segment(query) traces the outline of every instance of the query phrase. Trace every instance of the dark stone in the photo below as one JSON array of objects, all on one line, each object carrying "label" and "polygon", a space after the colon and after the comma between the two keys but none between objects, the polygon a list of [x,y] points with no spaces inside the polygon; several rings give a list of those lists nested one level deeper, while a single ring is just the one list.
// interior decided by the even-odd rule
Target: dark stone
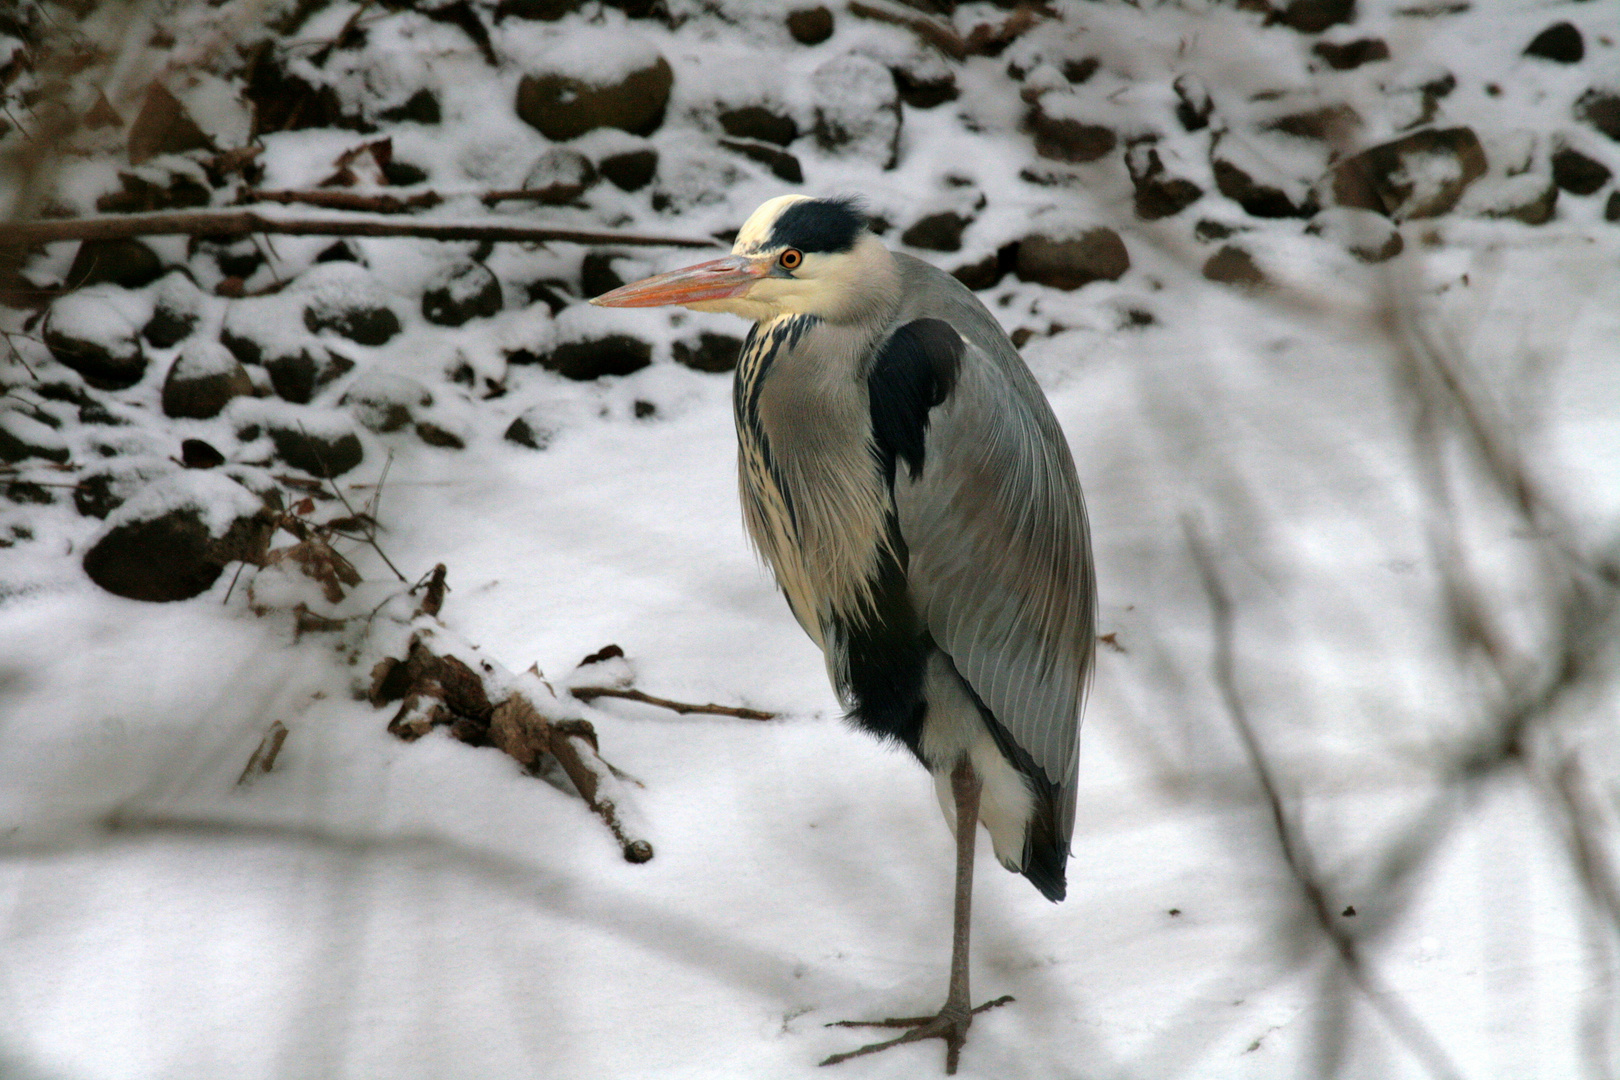
[{"label": "dark stone", "polygon": [[1060,69],[1065,79],[1073,85],[1080,85],[1088,81],[1100,69],[1100,61],[1095,57],[1086,57],[1078,59],[1066,59],[1062,64]]},{"label": "dark stone", "polygon": [[582,5],[582,0],[501,0],[496,9],[495,18],[497,23],[508,17],[515,17],[529,20],[554,22],[579,9]]},{"label": "dark stone", "polygon": [[314,334],[326,330],[362,345],[379,346],[386,343],[400,331],[401,325],[397,316],[387,307],[362,303],[333,304],[316,301],[305,309],[303,319],[306,327]]},{"label": "dark stone", "polygon": [[196,507],[182,507],[155,518],[133,521],[113,528],[86,552],[82,565],[90,578],[106,590],[122,597],[153,602],[181,601],[198,595],[213,585],[227,563],[244,558],[251,561],[261,560],[274,526],[267,513],[237,518],[223,538],[213,538]]},{"label": "dark stone", "polygon": [[721,146],[767,166],[776,177],[789,183],[797,184],[803,181],[802,169],[798,158],[769,144],[726,139],[718,140]]},{"label": "dark stone", "polygon": [[1194,235],[1199,241],[1209,242],[1229,238],[1236,230],[1232,226],[1209,219],[1201,219],[1195,224]]},{"label": "dark stone", "polygon": [[365,427],[382,435],[400,430],[415,421],[413,410],[432,406],[433,396],[426,386],[415,380],[382,372],[372,372],[358,378],[342,395],[338,405],[347,407]]},{"label": "dark stone", "polygon": [[172,347],[191,335],[198,321],[198,315],[193,312],[178,312],[160,304],[142,331],[142,336],[153,348],[166,349]]},{"label": "dark stone", "polygon": [[202,238],[192,243],[190,255],[202,254],[213,258],[221,273],[226,276],[247,280],[264,264],[265,258],[261,249],[250,239],[235,240]]},{"label": "dark stone", "polygon": [[1490,217],[1515,219],[1530,225],[1541,225],[1552,219],[1555,213],[1559,187],[1554,183],[1549,182],[1529,196],[1485,212]]},{"label": "dark stone", "polygon": [[1066,290],[1074,290],[1096,280],[1118,280],[1130,266],[1128,252],[1117,233],[1105,227],[1091,229],[1074,239],[1055,239],[1038,234],[1025,237],[1018,245],[1015,272],[1020,280],[1039,283]]},{"label": "dark stone", "polygon": [[141,288],[158,279],[163,273],[162,263],[154,251],[140,240],[128,239],[90,240],[81,242],[65,281],[65,288],[72,289],[102,283],[110,283],[133,289]]},{"label": "dark stone", "polygon": [[621,82],[599,87],[561,74],[525,75],[518,86],[515,105],[518,116],[553,141],[565,141],[601,127],[617,128],[638,135],[649,135],[661,126],[673,81],[672,69],[661,56],[652,66],[631,73]]},{"label": "dark stone", "polygon": [[315,260],[316,264],[336,262],[345,262],[360,263],[361,261],[358,255],[347,241],[339,240],[330,245],[317,254]]},{"label": "dark stone", "polygon": [[1175,215],[1202,197],[1203,190],[1189,179],[1168,177],[1157,149],[1146,143],[1139,143],[1128,148],[1125,158],[1128,172],[1134,185],[1134,203],[1137,215],[1145,220],[1155,220]]},{"label": "dark stone", "polygon": [[645,419],[656,415],[657,409],[655,403],[649,401],[638,399],[633,404],[633,410],[634,416],[638,419]]},{"label": "dark stone", "polygon": [[1604,217],[1607,222],[1620,222],[1620,189],[1611,193],[1605,205]]},{"label": "dark stone", "polygon": [[369,133],[375,127],[358,116],[345,112],[335,90],[329,86],[317,87],[283,68],[282,52],[275,41],[267,38],[249,52],[247,59],[247,79],[242,94],[254,108],[253,139],[275,132],[336,127]]},{"label": "dark stone", "polygon": [[75,507],[82,516],[105,519],[108,514],[126,501],[127,495],[122,490],[127,484],[113,473],[102,472],[83,476],[75,486],[73,496]]},{"label": "dark stone", "polygon": [[459,436],[441,427],[430,422],[422,421],[415,424],[415,432],[424,443],[436,447],[456,449],[465,449],[465,442]]},{"label": "dark stone", "polygon": [[189,469],[209,469],[225,464],[225,456],[209,443],[201,439],[187,438],[181,442],[181,459],[184,466]]},{"label": "dark stone", "polygon": [[425,125],[437,125],[441,123],[441,109],[438,97],[432,90],[424,88],[418,90],[402,104],[382,111],[378,114],[380,119],[391,122],[413,122]]},{"label": "dark stone", "polygon": [[1033,134],[1037,153],[1049,159],[1073,163],[1083,163],[1096,160],[1108,154],[1115,148],[1117,140],[1113,130],[1100,125],[1090,124],[1074,119],[1049,117],[1037,106],[1027,115],[1026,126]]},{"label": "dark stone", "polygon": [[297,404],[307,404],[314,396],[316,392],[353,368],[351,360],[329,350],[320,350],[320,357],[306,349],[297,353],[272,357],[263,362],[275,393],[284,400]]},{"label": "dark stone", "polygon": [[[573,380],[587,381],[606,376],[621,376],[630,374],[650,365],[652,350],[648,343],[627,335],[613,334],[594,340],[564,343],[556,346],[548,353],[533,358],[533,362]],[[519,359],[523,354],[515,353],[508,356],[509,363],[531,362]]]},{"label": "dark stone", "polygon": [[506,430],[503,437],[508,441],[536,450],[544,450],[554,436],[554,432],[542,424],[529,412],[515,418]]},{"label": "dark stone", "polygon": [[251,395],[253,389],[251,380],[236,358],[223,345],[200,339],[182,352],[168,371],[162,390],[162,408],[165,415],[174,418],[206,419],[218,415],[233,397]]},{"label": "dark stone", "polygon": [[1611,178],[1611,170],[1602,163],[1566,146],[1558,150],[1551,156],[1552,176],[1557,187],[1576,195],[1590,195],[1602,188]]},{"label": "dark stone", "polygon": [[903,118],[898,90],[889,69],[868,57],[853,53],[836,57],[818,67],[811,77],[812,91],[816,101],[814,134],[818,145],[830,153],[863,158],[887,170],[897,165]]},{"label": "dark stone", "polygon": [[724,111],[718,113],[718,121],[727,134],[734,138],[773,143],[780,146],[787,146],[799,136],[799,129],[792,118],[774,113],[762,106],[753,105]]},{"label": "dark stone", "polygon": [[9,501],[22,505],[30,504],[37,505],[49,505],[55,501],[51,490],[39,484],[27,481],[14,480],[6,485],[4,494]]},{"label": "dark stone", "polygon": [[1570,22],[1558,22],[1542,30],[1524,49],[1524,55],[1537,57],[1560,63],[1570,64],[1580,62],[1584,56],[1584,42],[1580,31]]},{"label": "dark stone", "polygon": [[830,10],[822,6],[791,11],[788,15],[786,21],[790,35],[800,44],[812,46],[823,42],[830,38],[834,30],[834,17]]},{"label": "dark stone", "polygon": [[390,159],[381,164],[380,169],[387,184],[400,187],[407,187],[424,183],[429,179],[429,175],[424,169],[406,162]]},{"label": "dark stone", "polygon": [[1355,0],[1290,0],[1286,7],[1274,15],[1274,19],[1302,33],[1319,33],[1336,24],[1350,22],[1354,19]]},{"label": "dark stone", "polygon": [[1620,141],[1620,94],[1590,88],[1577,101],[1574,108],[1576,118],[1590,124],[1613,140]]},{"label": "dark stone", "polygon": [[1246,250],[1229,245],[1221,248],[1205,262],[1202,271],[1204,278],[1215,282],[1254,288],[1264,283],[1264,276]]},{"label": "dark stone", "polygon": [[128,157],[132,165],[138,165],[161,154],[182,153],[191,150],[214,150],[212,140],[200,129],[182,104],[160,82],[154,81],[149,86],[142,108],[131,125],[128,137]]},{"label": "dark stone", "polygon": [[582,261],[580,279],[582,294],[586,297],[595,297],[623,286],[627,281],[612,268],[613,260],[624,257],[621,253],[613,252],[592,251],[587,253]]},{"label": "dark stone", "polygon": [[171,174],[166,183],[158,183],[139,175],[119,172],[121,190],[99,196],[96,201],[97,210],[107,213],[134,213],[208,206],[212,197],[210,189],[186,173]]},{"label": "dark stone", "polygon": [[1213,109],[1213,102],[1206,88],[1194,77],[1183,75],[1174,80],[1173,88],[1177,96],[1176,113],[1178,120],[1186,131],[1190,132],[1207,128]]},{"label": "dark stone", "polygon": [[1239,203],[1247,213],[1255,217],[1268,218],[1310,217],[1318,210],[1316,204],[1308,197],[1297,204],[1282,190],[1258,182],[1241,168],[1227,160],[1217,157],[1210,162],[1217,186],[1221,193]]},{"label": "dark stone", "polygon": [[288,428],[272,424],[267,426],[268,433],[276,449],[277,456],[288,465],[312,475],[330,478],[341,475],[351,470],[363,460],[363,447],[357,435],[351,431],[335,435],[312,434],[302,428]]},{"label": "dark stone", "polygon": [[1337,144],[1347,141],[1350,134],[1361,125],[1361,119],[1354,109],[1346,104],[1326,106],[1282,116],[1267,122],[1262,126],[1267,130],[1275,131],[1299,138],[1327,141]]},{"label": "dark stone", "polygon": [[530,170],[523,183],[524,189],[534,195],[537,202],[544,205],[560,205],[573,202],[597,182],[597,171],[588,157],[572,149],[559,147],[546,151]]},{"label": "dark stone", "polygon": [[55,330],[47,318],[43,335],[44,343],[57,361],[78,372],[90,385],[99,389],[120,390],[129,388],[139,382],[146,368],[147,359],[135,335],[113,344],[80,340]]},{"label": "dark stone", "polygon": [[560,280],[533,281],[524,287],[528,303],[544,303],[553,317],[571,305],[573,301],[569,294],[569,287]]},{"label": "dark stone", "polygon": [[742,339],[726,335],[703,332],[695,345],[680,341],[673,342],[672,355],[676,362],[695,370],[712,373],[730,372],[736,368],[743,344]]},{"label": "dark stone", "polygon": [[63,464],[69,460],[69,451],[49,426],[34,418],[13,410],[0,411],[0,461],[13,463],[32,458],[39,458]]},{"label": "dark stone", "polygon": [[469,261],[453,269],[425,291],[421,303],[422,314],[430,323],[450,327],[460,326],[474,318],[489,318],[503,309],[503,297],[500,283],[493,272],[482,263]]},{"label": "dark stone", "polygon": [[1389,59],[1390,53],[1386,42],[1378,38],[1363,38],[1339,44],[1323,41],[1315,42],[1312,51],[1335,70],[1351,70],[1365,64]]},{"label": "dark stone", "polygon": [[649,184],[655,177],[659,160],[657,152],[651,149],[641,149],[610,156],[602,159],[597,166],[600,174],[620,189],[629,192],[640,190]]},{"label": "dark stone", "polygon": [[979,291],[995,287],[1006,274],[1015,271],[1020,243],[1014,241],[989,254],[977,262],[961,266],[952,271],[952,275],[970,290]]},{"label": "dark stone", "polygon": [[930,109],[958,98],[960,94],[953,71],[946,69],[936,74],[917,74],[900,65],[891,69],[898,94],[906,105],[918,109]]},{"label": "dark stone", "polygon": [[[1485,174],[1487,166],[1484,151],[1471,128],[1460,127],[1449,129],[1426,129],[1366,150],[1337,164],[1333,173],[1333,195],[1340,205],[1372,210],[1390,217],[1413,218],[1438,216],[1453,208],[1469,185]],[[1452,158],[1459,173],[1432,192],[1418,192],[1412,175],[1415,170],[1407,169],[1406,158],[1440,154]]]},{"label": "dark stone", "polygon": [[972,220],[954,212],[943,212],[926,216],[920,219],[903,232],[900,238],[904,245],[931,251],[952,252],[960,250],[963,231]]}]

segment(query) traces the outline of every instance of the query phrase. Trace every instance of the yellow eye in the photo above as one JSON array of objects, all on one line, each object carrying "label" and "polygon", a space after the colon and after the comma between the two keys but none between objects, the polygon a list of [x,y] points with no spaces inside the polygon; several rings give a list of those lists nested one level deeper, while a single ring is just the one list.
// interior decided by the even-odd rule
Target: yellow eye
[{"label": "yellow eye", "polygon": [[803,259],[802,253],[795,249],[790,248],[782,252],[779,258],[779,264],[784,268],[790,271],[797,268],[802,263]]}]

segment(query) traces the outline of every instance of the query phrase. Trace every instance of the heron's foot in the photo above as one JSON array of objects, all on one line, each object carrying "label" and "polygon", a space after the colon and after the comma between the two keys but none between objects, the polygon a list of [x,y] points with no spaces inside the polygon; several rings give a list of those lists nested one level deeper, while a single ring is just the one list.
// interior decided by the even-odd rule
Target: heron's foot
[{"label": "heron's foot", "polygon": [[956,1073],[960,1052],[973,1016],[988,1010],[1015,1001],[1011,995],[1005,995],[970,1010],[963,1007],[953,1007],[949,1003],[936,1015],[924,1017],[894,1018],[875,1021],[841,1021],[830,1023],[825,1026],[905,1028],[911,1029],[898,1037],[864,1046],[852,1051],[832,1055],[821,1062],[822,1066],[833,1065],[857,1057],[882,1051],[900,1045],[935,1038],[944,1040],[947,1048],[945,1070],[948,1076]]}]

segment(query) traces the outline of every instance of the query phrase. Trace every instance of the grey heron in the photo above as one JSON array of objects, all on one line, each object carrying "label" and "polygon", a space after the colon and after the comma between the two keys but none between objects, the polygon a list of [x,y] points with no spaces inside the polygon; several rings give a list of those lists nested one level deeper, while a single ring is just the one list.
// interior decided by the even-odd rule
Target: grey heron
[{"label": "grey heron", "polygon": [[951,970],[947,1000],[937,1016],[847,1024],[906,1028],[898,1037],[827,1058],[823,1065],[928,1037],[947,1042],[946,1073],[954,1073],[972,1016],[1009,998],[974,1007],[969,997],[968,952],[975,829],[957,823],[984,823],[1000,863],[1028,878],[1049,900],[1061,900],[1075,815],[1079,718],[1095,655],[1095,586],[1086,513],[1072,456],[1051,407],[1009,338],[973,293],[947,274],[911,256],[892,252],[873,234],[857,200],[786,195],[765,202],[739,230],[731,255],[620,287],[591,301],[602,306],[663,306],[734,313],[753,320],[733,381],[741,498],[746,527],[801,626],[824,652],[828,674],[849,719],[872,734],[904,744],[933,774],[942,810],[956,837],[956,890]]}]

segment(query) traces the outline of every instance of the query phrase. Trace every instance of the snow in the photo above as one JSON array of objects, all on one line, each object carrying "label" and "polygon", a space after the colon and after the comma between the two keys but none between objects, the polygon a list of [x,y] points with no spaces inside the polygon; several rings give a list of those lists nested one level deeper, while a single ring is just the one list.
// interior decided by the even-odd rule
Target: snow
[{"label": "snow", "polygon": [[[639,194],[599,183],[574,207],[501,206],[488,214],[697,237],[735,227],[782,183],[712,143],[711,104],[777,103],[799,121],[807,193],[860,192],[895,228],[945,208],[976,214],[950,270],[1035,230],[1118,229],[1133,262],[1124,278],[1064,293],[1008,278],[981,296],[1022,348],[1072,443],[1094,527],[1104,643],[1085,721],[1069,899],[1052,906],[980,848],[974,909],[974,995],[1018,1000],[975,1019],[961,1074],[982,1078],[1431,1076],[1380,1006],[1406,1009],[1465,1077],[1578,1077],[1614,1046],[1614,926],[1589,906],[1553,781],[1582,792],[1610,867],[1620,795],[1612,642],[1507,765],[1461,781],[1446,767],[1514,690],[1455,638],[1448,573],[1464,571],[1524,686],[1549,662],[1558,552],[1611,553],[1620,515],[1620,229],[1602,219],[1605,197],[1560,195],[1556,218],[1538,227],[1475,212],[1542,182],[1557,137],[1620,169],[1614,144],[1571,119],[1569,102],[1620,77],[1604,4],[1557,7],[1586,35],[1587,60],[1567,68],[1519,56],[1555,9],[1519,0],[1421,20],[1374,0],[1326,38],[1385,37],[1392,59],[1337,73],[1311,58],[1308,38],[1227,4],[1074,4],[1000,55],[951,64],[963,97],[904,117],[898,166],[821,151],[809,131],[828,73],[872,74],[918,48],[913,34],[837,10],[835,37],[811,50],[790,44],[773,4],[672,2],[674,29],[595,8],[550,24],[510,17],[490,29],[504,67],[488,67],[461,29],[406,11],[368,13],[366,42],[298,73],[385,108],[425,85],[440,93],[444,124],[389,127],[396,158],[426,169],[453,218],[483,213],[475,191],[516,186],[552,146],[510,114],[519,69],[610,81],[662,54],[677,73],[668,122],[650,138],[598,130],[568,144],[588,156],[657,148],[660,177]],[[354,238],[362,263],[314,263],[330,239],[279,237],[247,288],[285,291],[224,303],[206,261],[140,291],[95,285],[56,302],[50,325],[104,342],[132,339],[162,297],[201,316],[198,338],[164,351],[100,426],[37,389],[63,377],[14,312],[1,324],[40,379],[8,363],[0,423],[69,448],[82,474],[28,458],[14,479],[48,486],[109,470],[129,499],[103,522],[79,514],[66,490],[52,504],[0,503],[0,1076],[45,1078],[788,1077],[866,1038],[826,1022],[936,1009],[948,963],[952,843],[923,770],[843,724],[818,655],[750,553],[738,516],[730,379],[673,364],[670,342],[746,329],[722,316],[521,304],[529,283],[577,279],[581,247],[502,245],[480,257],[502,281],[507,310],[448,329],[420,317],[419,292],[475,246]],[[376,658],[403,653],[415,600],[371,546],[337,542],[365,578],[340,605],[289,567],[228,572],[194,601],[147,605],[101,593],[78,566],[101,529],[193,505],[217,533],[285,469],[237,432],[256,423],[337,436],[389,403],[464,437],[465,450],[426,446],[411,431],[360,431],[366,460],[336,482],[355,510],[376,498],[377,544],[409,580],[448,565],[441,640],[474,643],[532,689],[625,682],[660,696],[776,711],[773,722],[675,714],[609,698],[579,708],[626,779],[614,796],[657,855],[635,866],[575,795],[438,732],[406,745],[361,696]],[[1336,208],[1311,221],[1251,219],[1213,189],[1207,139],[1174,120],[1178,76],[1208,87],[1232,145],[1292,183],[1328,150],[1257,130],[1277,114],[1343,101],[1364,120],[1347,152],[1399,135],[1441,73],[1457,77],[1434,123],[1475,127],[1492,170],[1452,214],[1399,225],[1406,251],[1374,266],[1344,251],[1387,234],[1385,219]],[[317,345],[301,314],[310,301],[387,305],[404,329],[330,384],[313,407],[238,397],[219,419],[170,425],[156,407],[163,372],[224,326],[281,355]],[[1452,439],[1431,460],[1395,312],[1465,371],[1555,514],[1528,527]],[[1137,221],[1121,153],[1075,168],[1035,158],[1007,66],[1017,62],[1049,111],[1155,136],[1168,173],[1204,187],[1205,199],[1171,220]],[[1357,993],[1308,913],[1215,674],[1216,626],[1191,546],[1203,545],[1232,604],[1234,683],[1340,929],[1353,933],[1377,992]],[[630,376],[579,384],[502,357],[609,332],[652,342],[654,364]],[[265,188],[312,186],[369,133],[289,130],[264,137]],[[1230,224],[1269,278],[1255,293],[1206,282],[1193,221]],[[935,1076],[943,1051],[930,1043],[841,1064],[831,1078]],[[86,210],[116,182],[117,161],[65,163],[62,203]],[[173,463],[181,435],[215,441],[242,480]],[[243,765],[275,720],[291,732],[273,770],[239,786]],[[695,261],[695,253],[638,248],[615,269],[648,274]],[[26,268],[34,280],[61,280],[74,247],[56,244]],[[314,14],[303,36],[331,38],[356,8],[339,3]],[[296,604],[352,621],[339,633],[299,632]],[[1089,55],[1103,67],[1071,92],[1060,65]],[[1417,868],[1392,883],[1380,869],[1409,843]],[[960,7],[960,30],[1007,14],[979,3]],[[540,451],[501,437],[518,416],[534,428]],[[611,641],[627,658],[575,669]],[[321,520],[350,513],[335,499],[317,499]],[[13,404],[63,421],[55,432]]]}]

